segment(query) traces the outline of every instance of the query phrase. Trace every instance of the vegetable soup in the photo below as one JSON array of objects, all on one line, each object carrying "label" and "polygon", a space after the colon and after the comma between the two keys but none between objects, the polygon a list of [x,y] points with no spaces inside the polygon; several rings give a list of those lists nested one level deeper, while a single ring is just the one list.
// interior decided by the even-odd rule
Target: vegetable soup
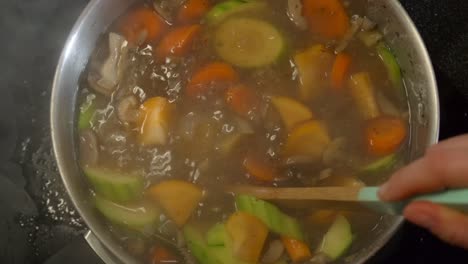
[{"label": "vegetable soup", "polygon": [[103,34],[80,81],[77,128],[80,142],[80,164],[90,185],[92,200],[115,237],[130,254],[143,263],[326,263],[340,260],[342,256],[358,249],[352,245],[378,223],[380,217],[369,212],[330,208],[319,203],[299,208],[292,204],[261,200],[255,197],[231,192],[234,186],[266,187],[359,186],[379,184],[404,161],[408,143],[409,122],[406,94],[399,66],[376,24],[365,16],[368,1],[314,0],[186,0],[138,1]]}]

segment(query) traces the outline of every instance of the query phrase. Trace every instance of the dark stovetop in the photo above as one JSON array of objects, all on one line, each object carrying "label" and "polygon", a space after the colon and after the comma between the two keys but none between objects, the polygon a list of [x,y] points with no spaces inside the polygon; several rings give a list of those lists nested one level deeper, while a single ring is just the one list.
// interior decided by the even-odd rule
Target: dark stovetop
[{"label": "dark stovetop", "polygon": [[[0,87],[1,91],[0,100],[0,263],[70,263],[101,263],[82,239],[85,227],[69,202],[61,184],[53,158],[48,130],[49,101],[51,85],[55,67],[62,47],[71,27],[88,0],[0,0]],[[468,75],[468,0],[401,0],[422,34],[432,59],[437,77],[441,102],[441,139],[468,132],[468,85],[464,83]],[[375,263],[468,263],[468,252],[444,244],[425,231],[406,223],[398,240],[393,241],[393,246],[375,259]]]}]

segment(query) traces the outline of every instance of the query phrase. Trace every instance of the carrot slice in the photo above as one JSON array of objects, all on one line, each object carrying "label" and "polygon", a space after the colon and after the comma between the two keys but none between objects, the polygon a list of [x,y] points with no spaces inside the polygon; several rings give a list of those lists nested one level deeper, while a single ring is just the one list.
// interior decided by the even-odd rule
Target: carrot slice
[{"label": "carrot slice", "polygon": [[179,10],[177,18],[178,22],[182,23],[186,23],[195,21],[201,19],[208,11],[210,7],[210,4],[208,0],[187,0]]},{"label": "carrot slice", "polygon": [[183,56],[190,52],[194,40],[200,30],[200,25],[191,25],[177,28],[167,34],[161,41],[158,46],[156,50],[156,54],[158,58],[164,58],[171,55],[176,56]]},{"label": "carrot slice", "polygon": [[179,260],[174,253],[167,248],[162,246],[157,246],[153,251],[153,252],[150,264],[156,264],[175,263],[179,263]]},{"label": "carrot slice", "polygon": [[245,157],[244,162],[243,164],[250,176],[251,176],[255,179],[262,182],[273,182],[276,177],[277,179],[277,173],[275,168],[270,164],[264,160],[263,160],[252,154],[248,154],[246,158]]},{"label": "carrot slice", "polygon": [[345,83],[345,78],[349,70],[349,68],[351,64],[351,56],[345,53],[339,53],[336,57],[332,70],[331,75],[332,88],[336,89],[334,90],[339,90],[343,88]]},{"label": "carrot slice", "polygon": [[209,88],[208,84],[215,82],[234,82],[238,81],[239,77],[236,71],[229,64],[218,62],[214,62],[204,66],[197,71],[192,77],[187,87],[186,94],[191,97],[195,97],[199,95],[204,93]]},{"label": "carrot slice", "polygon": [[303,261],[309,259],[312,255],[308,245],[301,241],[287,237],[283,236],[281,239],[286,250],[288,254],[293,262],[298,262]]},{"label": "carrot slice", "polygon": [[374,155],[386,155],[394,152],[403,142],[406,136],[407,132],[406,126],[402,120],[395,117],[386,116],[373,119],[368,122],[365,128],[365,139],[368,151]]},{"label": "carrot slice", "polygon": [[325,37],[334,39],[342,37],[347,31],[349,27],[349,18],[340,0],[303,0],[303,14],[308,22],[310,30],[314,33],[321,35]]},{"label": "carrot slice", "polygon": [[228,105],[233,111],[242,116],[246,117],[250,113],[256,109],[259,103],[259,99],[256,94],[252,90],[252,89],[247,87],[243,85],[238,85],[228,89],[226,92],[226,101]]},{"label": "carrot slice", "polygon": [[122,21],[120,25],[120,30],[128,42],[132,45],[138,45],[144,43],[153,43],[158,40],[166,29],[166,25],[163,19],[159,15],[149,8],[143,7],[135,10],[127,15]]}]

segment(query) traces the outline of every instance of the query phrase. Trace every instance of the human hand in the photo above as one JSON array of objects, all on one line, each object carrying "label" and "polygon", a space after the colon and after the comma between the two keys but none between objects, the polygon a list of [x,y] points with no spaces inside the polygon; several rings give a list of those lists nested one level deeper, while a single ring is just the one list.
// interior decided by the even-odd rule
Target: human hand
[{"label": "human hand", "polygon": [[[408,198],[414,195],[432,192],[440,191],[447,188],[455,188],[468,187],[468,135],[464,135],[447,140],[431,147],[427,151],[425,156],[403,168],[396,172],[387,183],[381,186],[379,193],[381,199],[387,201],[395,201]],[[404,210],[403,214],[406,219],[413,223],[428,229],[441,239],[451,244],[468,249],[468,216],[460,212],[429,202],[421,201],[417,201],[409,204]]]}]

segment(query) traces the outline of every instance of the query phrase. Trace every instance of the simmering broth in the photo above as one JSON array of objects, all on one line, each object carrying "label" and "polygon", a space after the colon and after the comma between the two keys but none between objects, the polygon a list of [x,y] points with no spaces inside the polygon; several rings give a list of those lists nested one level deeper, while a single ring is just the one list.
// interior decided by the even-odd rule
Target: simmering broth
[{"label": "simmering broth", "polygon": [[407,151],[409,129],[407,100],[398,65],[375,25],[366,16],[366,1],[313,0],[295,1],[272,0],[266,1],[231,0],[227,1],[187,0],[137,3],[113,24],[98,43],[80,83],[78,128],[80,140],[80,163],[89,182],[96,206],[123,247],[143,263],[183,262],[188,260],[159,238],[162,237],[187,251],[200,263],[286,263],[293,262],[326,263],[340,258],[348,250],[353,252],[353,238],[360,239],[378,223],[379,216],[366,212],[331,209],[319,204],[298,208],[290,204],[262,201],[249,196],[232,194],[228,189],[237,185],[288,187],[377,185],[399,166]]}]

